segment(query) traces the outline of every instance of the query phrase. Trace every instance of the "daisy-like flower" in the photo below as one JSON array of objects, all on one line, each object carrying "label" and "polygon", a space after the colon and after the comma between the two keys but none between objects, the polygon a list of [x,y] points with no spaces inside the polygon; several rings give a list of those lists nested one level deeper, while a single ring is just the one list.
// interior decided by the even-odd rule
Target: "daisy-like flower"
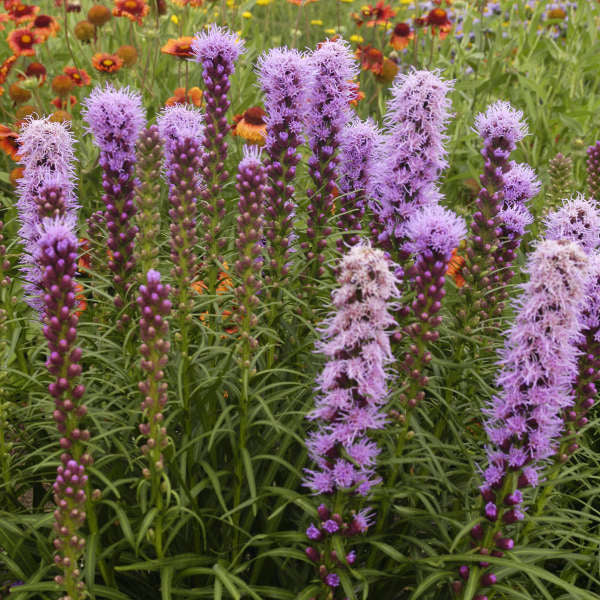
[{"label": "daisy-like flower", "polygon": [[10,47],[16,56],[33,56],[35,53],[34,45],[39,43],[43,40],[38,33],[28,28],[22,28],[20,29],[16,29],[9,34],[7,40]]},{"label": "daisy-like flower", "polygon": [[391,35],[390,40],[390,45],[396,50],[401,50],[406,48],[414,37],[414,33],[411,29],[409,24],[404,22],[399,22],[394,28]]},{"label": "daisy-like flower", "polygon": [[92,64],[95,69],[102,72],[111,73],[119,70],[123,65],[123,61],[117,54],[101,53],[96,53],[92,58]]},{"label": "daisy-like flower", "polygon": [[250,143],[262,146],[265,144],[267,127],[265,119],[266,113],[261,107],[256,106],[248,108],[243,114],[234,115],[234,126],[231,133],[241,137]]},{"label": "daisy-like flower", "polygon": [[63,73],[69,76],[72,80],[75,85],[80,87],[91,84],[91,79],[88,73],[83,69],[78,69],[75,67],[64,67]]},{"label": "daisy-like flower", "polygon": [[0,125],[0,148],[13,160],[18,160],[18,152],[19,148],[18,139],[18,133],[4,125]]},{"label": "daisy-like flower", "polygon": [[369,5],[363,7],[360,13],[353,13],[352,17],[359,27],[364,24],[368,27],[373,27],[376,25],[384,25],[389,22],[395,17],[396,13],[391,7],[390,5],[386,5],[383,0],[379,0],[375,6]]},{"label": "daisy-like flower", "polygon": [[[3,62],[0,66],[0,84],[5,83],[7,77],[14,64],[17,59],[17,55],[12,55],[3,61]],[[31,64],[37,64],[36,62]]]},{"label": "daisy-like flower", "polygon": [[202,103],[203,94],[199,87],[194,86],[186,91],[184,87],[179,87],[174,90],[174,95],[166,100],[165,106],[173,106],[179,104],[192,104],[197,107],[201,107]]},{"label": "daisy-like flower", "polygon": [[145,0],[115,0],[115,7],[112,12],[114,16],[123,16],[129,18],[132,22],[136,22],[141,26],[143,18],[149,13],[149,7]]},{"label": "daisy-like flower", "polygon": [[383,70],[384,57],[381,51],[369,45],[363,46],[359,45],[355,53],[356,57],[360,62],[362,70],[369,70],[379,76]]},{"label": "daisy-like flower", "polygon": [[189,36],[185,36],[177,39],[169,39],[167,43],[161,48],[161,52],[182,58],[189,58],[193,56],[193,53],[191,49],[191,44],[193,37]]},{"label": "daisy-like flower", "polygon": [[58,21],[54,17],[44,14],[36,16],[31,26],[33,31],[40,35],[42,41],[47,40],[50,36],[55,37],[60,28]]},{"label": "daisy-like flower", "polygon": [[8,15],[9,19],[15,21],[15,23],[21,23],[33,20],[39,11],[40,10],[39,6],[31,5],[27,5],[19,3],[12,3],[12,5],[8,7]]},{"label": "daisy-like flower", "polygon": [[430,26],[432,35],[437,36],[439,31],[440,39],[444,39],[448,34],[452,27],[452,24],[449,19],[447,11],[441,8],[433,8],[424,19],[426,25]]}]

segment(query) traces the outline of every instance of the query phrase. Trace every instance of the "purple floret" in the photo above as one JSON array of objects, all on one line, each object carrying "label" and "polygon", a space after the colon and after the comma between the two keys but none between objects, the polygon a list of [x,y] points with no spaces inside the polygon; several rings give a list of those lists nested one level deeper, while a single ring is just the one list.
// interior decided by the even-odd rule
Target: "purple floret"
[{"label": "purple floret", "polygon": [[174,150],[177,143],[187,139],[195,140],[200,145],[204,129],[203,119],[203,115],[197,108],[187,105],[175,105],[163,108],[157,119],[157,124],[159,128],[159,133],[165,144],[165,153],[167,161],[172,160]]},{"label": "purple floret", "polygon": [[237,34],[224,27],[220,27],[212,23],[207,30],[197,33],[191,45],[191,49],[194,54],[196,62],[205,63],[209,63],[217,59],[222,61],[233,68],[233,64],[245,50],[245,46],[244,41],[238,38]]}]

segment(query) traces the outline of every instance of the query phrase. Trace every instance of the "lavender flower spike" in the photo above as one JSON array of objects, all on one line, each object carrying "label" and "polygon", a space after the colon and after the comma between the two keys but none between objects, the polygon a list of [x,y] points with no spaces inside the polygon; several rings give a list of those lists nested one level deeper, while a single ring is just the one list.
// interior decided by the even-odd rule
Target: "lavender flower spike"
[{"label": "lavender flower spike", "polygon": [[[112,253],[108,266],[112,272],[116,291],[115,304],[118,308],[123,306],[127,292],[132,283],[132,276],[135,264],[134,253],[134,242],[137,230],[134,220],[137,211],[134,200],[135,170],[136,159],[135,146],[141,131],[145,124],[145,118],[140,95],[125,88],[117,89],[107,82],[106,87],[97,86],[85,100],[82,113],[95,140],[100,149],[99,163],[103,170],[103,200],[106,206],[105,217],[106,226],[109,233],[108,246]],[[123,315],[122,322],[127,322],[129,315]]]},{"label": "lavender flower spike", "polygon": [[368,191],[371,198],[370,207],[374,215],[371,225],[371,234],[376,244],[401,255],[404,236],[403,228],[406,221],[421,208],[440,199],[434,185],[442,170],[446,167],[445,132],[450,115],[450,100],[448,96],[452,89],[454,82],[441,79],[439,71],[413,70],[406,75],[398,75],[391,89],[392,97],[389,101],[385,121],[387,134],[376,157]]},{"label": "lavender flower spike", "polygon": [[[305,486],[317,494],[329,496],[335,492],[337,512],[332,514],[331,508],[322,503],[318,510],[321,525],[308,527],[307,536],[312,543],[320,545],[320,553],[311,545],[305,552],[317,564],[325,593],[333,591],[339,582],[338,572],[344,565],[332,555],[335,537],[343,546],[350,537],[367,531],[372,522],[372,515],[367,512],[355,512],[361,497],[368,496],[372,487],[381,481],[374,470],[379,448],[368,436],[369,430],[382,429],[387,421],[381,409],[387,397],[387,365],[393,361],[387,329],[396,323],[389,311],[389,302],[398,296],[397,280],[383,251],[364,245],[354,245],[339,264],[338,287],[331,296],[336,312],[326,321],[322,331],[323,340],[317,347],[328,359],[317,381],[319,393],[314,410],[306,418],[318,422],[318,429],[310,434],[307,443],[310,458],[315,464],[314,468],[306,470]],[[354,562],[355,555],[351,552],[347,554],[348,564]],[[326,597],[345,597],[332,594]]]},{"label": "lavender flower spike", "polygon": [[266,121],[267,128],[266,147],[268,158],[266,162],[268,181],[265,191],[265,236],[268,241],[269,262],[268,279],[275,287],[284,284],[288,271],[288,261],[293,234],[293,219],[295,214],[294,191],[293,182],[296,175],[296,165],[301,161],[301,155],[297,150],[304,140],[302,135],[308,102],[308,87],[310,72],[307,58],[296,50],[284,48],[274,48],[259,57],[257,69],[259,81],[265,95]]},{"label": "lavender flower spike", "polygon": [[[514,541],[502,530],[524,519],[522,489],[537,485],[539,472],[545,461],[556,452],[563,425],[562,412],[573,404],[572,385],[577,375],[577,359],[580,324],[579,317],[588,279],[588,259],[578,244],[564,240],[547,240],[540,243],[528,261],[529,281],[522,286],[524,293],[516,303],[517,316],[509,332],[499,363],[501,368],[497,378],[499,393],[484,412],[487,418],[484,426],[491,443],[487,449],[488,465],[484,472],[484,482],[480,489],[485,503],[484,514],[489,524],[485,527],[478,525],[471,533],[484,554],[511,549]],[[470,576],[480,583],[480,571],[475,567]],[[487,580],[496,578],[490,572]]]},{"label": "lavender flower spike", "polygon": [[442,319],[439,314],[445,294],[445,276],[453,250],[466,235],[466,228],[463,219],[444,207],[435,204],[422,209],[406,223],[405,234],[408,239],[404,246],[405,251],[414,255],[415,263],[407,269],[406,276],[411,282],[416,292],[416,296],[411,305],[412,323],[404,328],[404,332],[412,341],[403,359],[401,365],[408,378],[408,386],[401,399],[410,410],[423,398],[428,380],[425,370],[432,357],[427,348],[428,343],[437,340],[439,336],[438,328]]},{"label": "lavender flower spike", "polygon": [[204,132],[203,143],[205,151],[202,158],[201,171],[206,187],[202,192],[202,216],[203,226],[206,232],[204,238],[207,246],[209,265],[209,276],[208,285],[210,294],[215,292],[218,273],[217,261],[226,242],[221,236],[223,220],[225,216],[225,202],[221,194],[221,186],[228,178],[228,173],[224,167],[226,161],[228,148],[225,138],[230,129],[226,116],[230,103],[227,95],[230,88],[230,78],[233,73],[235,62],[244,51],[244,42],[238,39],[235,33],[212,24],[208,30],[197,34],[191,45],[196,61],[202,64],[205,87],[204,96],[206,104],[206,126]]},{"label": "lavender flower spike", "polygon": [[375,157],[380,141],[380,133],[371,119],[364,121],[357,120],[344,128],[341,138],[338,171],[338,185],[341,193],[339,197],[340,207],[340,218],[337,225],[342,231],[355,233],[344,233],[337,243],[338,249],[342,253],[344,246],[356,245],[361,237],[355,231],[362,229],[362,218],[365,212],[366,204],[366,193],[371,173],[375,165]]},{"label": "lavender flower spike", "polygon": [[334,201],[335,171],[338,160],[336,156],[340,143],[344,126],[350,121],[352,113],[349,103],[353,96],[352,80],[359,72],[348,43],[343,40],[326,40],[308,58],[312,78],[309,90],[306,126],[309,144],[312,154],[308,161],[309,171],[315,187],[307,191],[309,203],[307,209],[308,213],[306,234],[301,246],[308,261],[312,261],[311,272],[314,278],[321,275],[325,272],[322,264],[326,258],[324,252],[332,228],[327,224]]}]

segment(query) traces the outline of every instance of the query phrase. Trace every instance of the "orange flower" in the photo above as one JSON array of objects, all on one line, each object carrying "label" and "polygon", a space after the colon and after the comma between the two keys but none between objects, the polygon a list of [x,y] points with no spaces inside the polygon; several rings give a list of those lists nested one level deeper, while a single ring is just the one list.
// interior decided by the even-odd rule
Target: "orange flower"
[{"label": "orange flower", "polygon": [[87,270],[91,269],[91,262],[89,254],[90,247],[89,244],[89,240],[85,238],[79,238],[81,252],[78,261],[78,271]]},{"label": "orange flower", "polygon": [[443,9],[439,8],[435,8],[430,11],[424,19],[425,24],[430,26],[432,35],[437,35],[439,29],[440,39],[445,39],[452,27],[452,25],[448,18],[447,12]]},{"label": "orange flower", "polygon": [[359,45],[356,51],[356,58],[360,61],[362,70],[369,70],[378,75],[382,73],[384,60],[383,53],[370,45],[362,46]]},{"label": "orange flower", "polygon": [[553,8],[548,11],[547,16],[550,19],[565,19],[567,15],[565,9],[561,7],[556,7],[558,8]]},{"label": "orange flower", "polygon": [[401,50],[405,48],[409,45],[410,40],[414,39],[414,32],[411,31],[410,26],[406,23],[402,22],[397,24],[392,32],[390,39],[390,43],[395,50]]},{"label": "orange flower", "polygon": [[17,55],[12,55],[5,60],[0,66],[0,84],[5,83],[7,77],[13,65],[17,59]]},{"label": "orange flower", "polygon": [[48,15],[38,15],[34,20],[32,24],[32,29],[39,34],[43,41],[47,40],[50,36],[55,37],[57,32],[60,30],[60,25],[56,19]]},{"label": "orange flower", "polygon": [[110,73],[117,71],[123,66],[123,60],[115,54],[101,53],[97,53],[92,58],[92,64],[98,71]]},{"label": "orange flower", "polygon": [[131,21],[136,22],[140,25],[142,24],[142,19],[149,13],[149,7],[144,0],[115,0],[115,7],[112,12],[114,16],[124,16],[130,19]]},{"label": "orange flower", "polygon": [[[65,109],[68,107],[66,98],[56,97],[50,102],[58,109]],[[74,95],[70,95],[69,100],[69,105],[72,106],[77,103],[77,99]]]},{"label": "orange flower", "polygon": [[263,146],[266,141],[266,124],[264,118],[266,114],[262,108],[256,106],[248,109],[242,114],[234,115],[234,125],[232,131],[232,135],[236,135],[241,137],[252,144]]},{"label": "orange flower", "polygon": [[393,19],[397,12],[381,0],[376,3],[376,6],[368,5],[363,7],[359,13],[352,13],[352,17],[359,27],[364,23],[369,28],[379,24],[383,25]]},{"label": "orange flower", "polygon": [[195,8],[201,7],[203,4],[203,0],[171,0],[175,5],[183,7],[188,6]]},{"label": "orange flower", "polygon": [[166,106],[171,106],[179,104],[184,104],[188,103],[193,104],[199,108],[202,104],[202,91],[197,87],[191,87],[185,94],[185,88],[179,87],[174,90],[174,96],[170,97],[165,103]]},{"label": "orange flower", "polygon": [[10,47],[16,56],[32,56],[36,53],[32,46],[42,41],[39,35],[31,29],[25,28],[20,29],[16,29],[9,34],[7,40]]},{"label": "orange flower", "polygon": [[7,7],[9,19],[13,20],[17,23],[22,23],[28,21],[33,20],[35,16],[40,10],[39,6],[22,4],[18,2],[14,2],[16,3],[11,3],[11,6]]},{"label": "orange flower", "polygon": [[6,126],[0,124],[0,148],[15,161],[19,159],[18,154],[19,146],[18,141],[18,133]]},{"label": "orange flower", "polygon": [[76,298],[78,302],[78,306],[75,313],[79,318],[83,312],[87,309],[87,303],[82,284],[78,282],[75,282]]},{"label": "orange flower", "polygon": [[189,36],[185,36],[177,39],[169,39],[167,43],[162,48],[160,52],[183,58],[188,58],[193,56],[191,48],[191,44],[193,37]]},{"label": "orange flower", "polygon": [[382,68],[380,73],[376,75],[377,80],[382,83],[387,83],[392,82],[397,74],[399,69],[397,63],[390,59],[386,57],[383,60]]},{"label": "orange flower", "polygon": [[350,81],[349,82],[353,89],[353,99],[350,100],[349,104],[354,105],[352,106],[357,106],[360,101],[365,98],[365,94],[360,89],[360,82]]},{"label": "orange flower", "polygon": [[457,253],[456,247],[452,252],[452,256],[449,263],[447,270],[447,274],[453,279],[456,285],[460,288],[464,286],[465,280],[461,273],[463,267],[465,263],[465,259]]},{"label": "orange flower", "polygon": [[71,78],[74,84],[80,87],[91,84],[91,79],[88,73],[83,69],[78,69],[75,67],[64,67],[63,72]]},{"label": "orange flower", "polygon": [[25,76],[20,75],[18,79],[24,79],[28,77],[35,77],[39,79],[39,87],[46,81],[47,70],[41,63],[37,62],[31,62],[28,66],[25,72]]},{"label": "orange flower", "polygon": [[19,180],[23,177],[24,173],[24,167],[15,167],[15,168],[11,170],[9,177],[10,182],[13,187],[17,186]]}]

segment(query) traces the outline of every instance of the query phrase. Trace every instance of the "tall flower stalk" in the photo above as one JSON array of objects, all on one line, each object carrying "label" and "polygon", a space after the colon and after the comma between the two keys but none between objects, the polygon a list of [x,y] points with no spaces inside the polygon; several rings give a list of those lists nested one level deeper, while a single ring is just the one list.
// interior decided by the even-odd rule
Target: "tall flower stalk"
[{"label": "tall flower stalk", "polygon": [[600,199],[600,141],[599,141],[587,148],[587,183],[589,194],[596,199]]},{"label": "tall flower stalk", "polygon": [[156,124],[142,130],[138,139],[136,153],[136,168],[137,182],[135,190],[135,202],[137,210],[137,224],[138,230],[135,243],[135,257],[141,276],[157,266],[159,248],[157,241],[160,231],[160,207],[159,203],[160,191],[160,172],[163,155],[163,143]]},{"label": "tall flower stalk", "polygon": [[311,74],[308,96],[308,112],[306,118],[306,129],[311,155],[308,160],[309,173],[315,187],[307,190],[308,201],[307,214],[307,229],[301,245],[306,259],[311,263],[307,271],[314,279],[324,274],[325,251],[332,228],[328,223],[334,204],[336,169],[338,160],[337,155],[344,127],[350,121],[352,113],[349,102],[353,99],[354,91],[352,80],[358,73],[358,69],[349,46],[344,40],[326,40],[307,58]]},{"label": "tall flower stalk", "polygon": [[383,252],[365,245],[355,245],[341,260],[338,272],[338,288],[331,294],[335,312],[324,324],[318,350],[326,356],[327,362],[317,380],[319,393],[313,410],[307,418],[319,425],[309,436],[306,444],[314,467],[307,470],[304,485],[324,499],[318,510],[319,522],[310,524],[306,532],[310,545],[306,550],[307,555],[315,564],[320,582],[319,599],[344,598],[345,594],[340,587],[341,577],[347,576],[347,568],[356,561],[356,552],[347,548],[354,536],[366,533],[374,519],[371,510],[365,506],[372,488],[381,481],[374,468],[379,449],[374,441],[369,438],[369,431],[384,428],[386,421],[382,409],[387,397],[387,366],[392,360],[388,330],[396,321],[389,311],[391,301],[398,297],[397,280]]},{"label": "tall flower stalk", "polygon": [[268,158],[266,162],[268,180],[265,192],[265,236],[268,242],[269,262],[266,269],[268,282],[275,288],[283,285],[286,281],[289,270],[289,260],[292,242],[295,236],[294,229],[294,220],[296,205],[294,198],[294,182],[296,175],[296,167],[302,158],[297,148],[304,142],[302,133],[308,104],[308,84],[310,80],[310,69],[306,57],[297,51],[284,48],[277,48],[270,50],[259,58],[257,69],[260,83],[265,96],[267,134],[265,148]]},{"label": "tall flower stalk", "polygon": [[140,311],[141,367],[146,373],[146,379],[138,384],[144,398],[141,404],[144,420],[139,426],[140,433],[146,438],[141,450],[149,464],[143,471],[143,476],[151,482],[151,501],[158,511],[155,523],[154,544],[157,555],[160,559],[163,555],[163,533],[162,519],[165,506],[161,486],[163,472],[165,467],[163,452],[168,443],[167,433],[164,421],[164,411],[167,401],[168,384],[165,379],[164,369],[167,363],[170,346],[167,336],[169,327],[167,320],[172,307],[169,298],[171,290],[169,285],[162,284],[160,273],[152,269],[146,273],[146,282],[140,286],[137,301]]},{"label": "tall flower stalk", "polygon": [[238,353],[241,372],[241,387],[239,399],[239,435],[237,451],[239,455],[236,463],[235,476],[234,506],[239,506],[244,480],[244,465],[243,454],[247,453],[248,439],[248,421],[249,387],[250,379],[256,371],[253,361],[258,345],[256,330],[258,319],[257,311],[262,284],[261,279],[261,270],[263,266],[262,249],[264,202],[264,192],[266,180],[266,171],[260,159],[260,154],[256,147],[244,146],[244,156],[238,167],[236,189],[239,195],[236,235],[236,247],[239,254],[234,266],[239,282],[234,291],[236,305],[234,318],[238,325],[240,339]]},{"label": "tall flower stalk", "polygon": [[[138,229],[135,220],[137,209],[134,201],[136,156],[135,146],[145,122],[145,118],[140,95],[125,88],[117,89],[107,82],[106,87],[97,86],[85,100],[82,113],[100,151],[99,163],[102,169],[103,201],[105,205],[104,219],[109,235],[107,244],[111,253],[108,262],[108,267],[112,271],[115,290],[114,304],[118,308],[122,308],[125,304],[127,293],[134,281],[135,263],[134,249],[136,236]],[[121,324],[127,323],[130,317],[126,313],[121,316]]]},{"label": "tall flower stalk", "polygon": [[[563,240],[547,240],[540,243],[529,259],[527,269],[531,279],[523,286],[524,293],[516,303],[517,315],[500,358],[500,370],[496,382],[500,391],[485,410],[486,420],[485,427],[490,443],[487,449],[487,466],[483,474],[484,482],[480,489],[484,504],[482,521],[470,531],[475,551],[484,557],[492,553],[497,556],[513,548],[516,525],[526,517],[523,508],[524,490],[538,485],[540,471],[556,451],[563,426],[563,411],[573,405],[572,386],[577,374],[577,359],[580,324],[579,317],[588,277],[588,258],[578,244]],[[462,599],[485,598],[483,594],[475,595],[480,588],[494,585],[497,579],[495,574],[487,571],[487,563],[483,557],[481,563],[470,570],[465,566],[461,567],[461,575],[467,582]]]},{"label": "tall flower stalk", "polygon": [[201,173],[206,187],[202,191],[201,215],[207,252],[208,284],[209,293],[215,293],[217,284],[219,269],[218,262],[222,262],[221,254],[227,241],[222,236],[222,225],[226,215],[225,200],[222,194],[222,186],[228,180],[229,174],[225,167],[228,150],[228,145],[225,139],[230,129],[226,115],[230,102],[228,95],[231,77],[237,60],[244,51],[244,42],[228,29],[212,25],[209,29],[197,34],[191,45],[195,60],[202,65],[205,88],[203,98],[206,104],[205,126],[203,140],[204,151],[201,164]]}]

